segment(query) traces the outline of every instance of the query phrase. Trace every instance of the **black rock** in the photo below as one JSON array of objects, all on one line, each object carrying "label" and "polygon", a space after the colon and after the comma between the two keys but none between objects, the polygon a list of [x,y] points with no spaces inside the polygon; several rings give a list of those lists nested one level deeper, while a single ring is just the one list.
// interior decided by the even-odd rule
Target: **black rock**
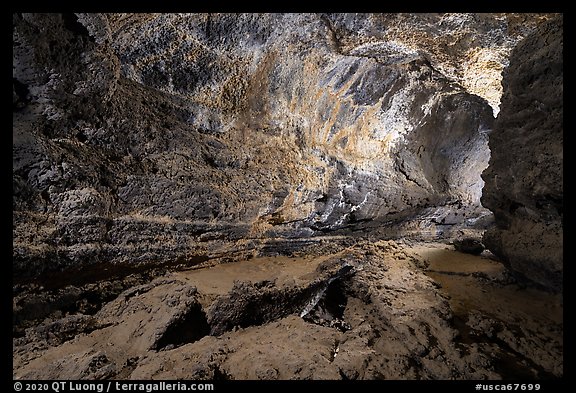
[{"label": "black rock", "polygon": [[453,243],[456,250],[460,252],[472,254],[477,255],[481,254],[485,248],[483,244],[479,240],[471,238],[464,238],[466,239],[456,240]]}]

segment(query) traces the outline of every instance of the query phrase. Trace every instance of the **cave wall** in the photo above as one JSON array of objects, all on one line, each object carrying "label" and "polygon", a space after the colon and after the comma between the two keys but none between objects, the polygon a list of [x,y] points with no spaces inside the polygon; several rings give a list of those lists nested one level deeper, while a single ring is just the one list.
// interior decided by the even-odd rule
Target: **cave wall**
[{"label": "cave wall", "polygon": [[505,62],[505,54],[544,17],[463,14],[375,15],[271,14],[13,14],[13,174],[14,266],[16,275],[34,275],[46,271],[98,263],[151,263],[194,262],[199,255],[219,255],[234,252],[253,252],[275,239],[301,239],[346,228],[375,227],[415,220],[417,230],[430,225],[453,226],[486,214],[480,203],[482,184],[480,174],[489,162],[488,135],[493,123],[493,89],[478,96],[466,76],[470,66],[490,81],[495,74],[473,55],[482,48],[500,59],[491,63],[498,70]]},{"label": "cave wall", "polygon": [[489,166],[483,174],[485,183],[482,203],[494,212],[497,226],[485,233],[484,242],[491,251],[504,260],[515,270],[533,281],[553,290],[561,290],[563,274],[563,48],[563,19],[560,17],[544,24],[534,33],[521,42],[512,52],[509,66],[505,71],[503,81],[504,94],[502,99],[501,110],[489,139],[491,154]]}]

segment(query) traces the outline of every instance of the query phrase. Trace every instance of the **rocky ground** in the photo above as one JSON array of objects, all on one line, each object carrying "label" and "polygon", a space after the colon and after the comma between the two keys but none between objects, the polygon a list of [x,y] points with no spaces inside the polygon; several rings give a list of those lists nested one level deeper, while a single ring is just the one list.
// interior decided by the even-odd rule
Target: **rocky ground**
[{"label": "rocky ground", "polygon": [[[175,271],[143,277],[133,274],[115,281],[106,280],[83,285],[49,289],[22,285],[14,301],[17,321],[13,349],[14,358],[13,377],[19,379],[434,379],[548,379],[563,376],[563,341],[562,298],[521,284],[486,251],[479,256],[458,252],[449,244],[359,240],[347,244],[341,241],[318,243],[299,255],[255,258],[221,264],[208,261],[193,269]],[[31,309],[42,309],[44,316],[31,322]]]}]

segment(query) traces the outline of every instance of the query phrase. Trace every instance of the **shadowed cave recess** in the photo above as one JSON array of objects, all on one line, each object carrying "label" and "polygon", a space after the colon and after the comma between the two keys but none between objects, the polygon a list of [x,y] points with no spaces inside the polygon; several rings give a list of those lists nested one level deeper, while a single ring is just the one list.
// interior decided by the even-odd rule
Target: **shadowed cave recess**
[{"label": "shadowed cave recess", "polygon": [[563,16],[554,14],[13,14],[13,378],[18,379],[557,379],[563,377],[563,138]]}]

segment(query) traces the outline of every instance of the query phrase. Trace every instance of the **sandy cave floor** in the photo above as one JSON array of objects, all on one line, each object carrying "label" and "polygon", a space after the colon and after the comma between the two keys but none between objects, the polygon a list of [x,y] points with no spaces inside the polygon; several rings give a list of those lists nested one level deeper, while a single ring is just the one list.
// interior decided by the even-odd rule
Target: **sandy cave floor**
[{"label": "sandy cave floor", "polygon": [[[62,288],[48,292],[32,285],[19,287],[14,298],[13,377],[17,379],[403,379],[548,379],[563,376],[563,341],[562,298],[518,283],[487,251],[480,256],[459,253],[448,244],[383,241],[373,242],[361,241],[350,247],[309,249],[299,257],[261,257],[211,266],[207,263],[193,269],[150,276],[127,276],[122,279]],[[34,313],[43,317],[32,321]]]}]

